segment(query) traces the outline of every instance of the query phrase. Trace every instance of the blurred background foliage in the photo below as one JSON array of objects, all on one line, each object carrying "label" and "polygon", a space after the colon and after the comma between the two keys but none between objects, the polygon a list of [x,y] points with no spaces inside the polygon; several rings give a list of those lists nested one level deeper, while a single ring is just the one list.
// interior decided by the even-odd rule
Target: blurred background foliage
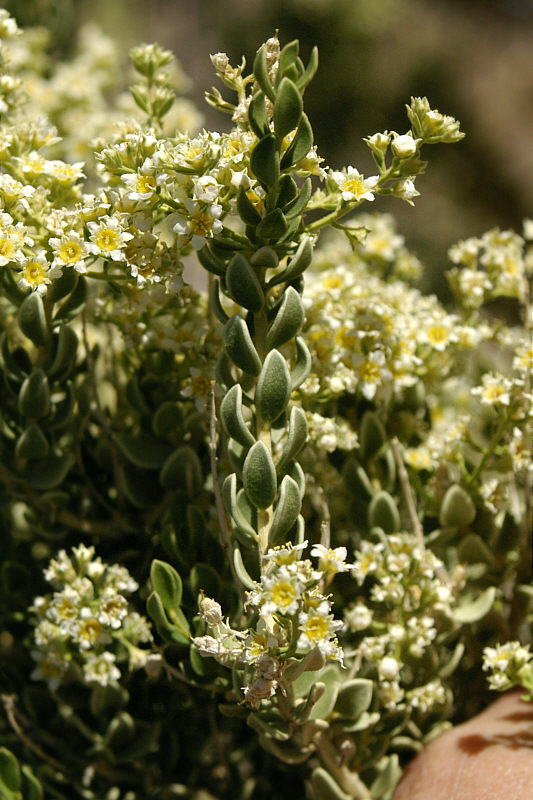
[{"label": "blurred background foliage", "polygon": [[459,118],[467,137],[455,148],[437,148],[430,155],[430,168],[417,185],[421,195],[414,208],[387,197],[379,200],[379,210],[394,212],[407,244],[428,266],[424,288],[448,297],[442,274],[447,265],[446,250],[456,241],[496,226],[520,231],[523,218],[533,215],[533,146],[533,70],[531,66],[533,37],[533,0],[90,0],[4,0],[3,4],[22,26],[45,25],[51,32],[51,54],[62,59],[75,50],[77,33],[84,22],[93,22],[119,43],[126,63],[128,48],[142,41],[156,41],[175,52],[186,73],[192,78],[191,97],[204,114],[204,125],[220,129],[231,124],[203,103],[203,94],[215,81],[208,54],[224,50],[235,65],[244,53],[250,65],[257,47],[277,29],[282,43],[299,38],[304,61],[314,43],[319,46],[321,67],[305,99],[320,153],[334,169],[350,164],[369,174],[373,171],[369,152],[361,138],[390,128],[402,134],[408,128],[404,105],[412,95],[427,95],[433,107]]}]

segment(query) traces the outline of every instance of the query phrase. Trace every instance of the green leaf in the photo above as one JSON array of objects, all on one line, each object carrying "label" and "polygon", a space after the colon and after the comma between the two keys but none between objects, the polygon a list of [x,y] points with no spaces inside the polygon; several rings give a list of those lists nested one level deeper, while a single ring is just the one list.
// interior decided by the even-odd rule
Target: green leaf
[{"label": "green leaf", "polygon": [[248,225],[255,227],[261,220],[261,216],[255,207],[249,199],[242,185],[239,189],[237,197],[237,210],[242,220]]},{"label": "green leaf", "polygon": [[245,508],[244,510],[239,496],[243,490],[237,493],[237,474],[231,473],[225,480],[222,486],[222,493],[224,504],[227,510],[231,515],[236,525],[255,541],[257,537],[256,532],[249,519]]},{"label": "green leaf", "polygon": [[371,795],[376,800],[391,800],[393,794],[397,784],[402,774],[402,768],[400,767],[398,755],[395,753],[390,756],[386,756],[379,765],[380,773],[370,787]]},{"label": "green leaf", "polygon": [[21,787],[21,778],[20,771],[17,759],[9,750],[4,747],[0,747],[0,789],[2,783],[9,793],[15,793],[19,791]]},{"label": "green leaf", "polygon": [[261,419],[267,423],[276,420],[285,409],[288,403],[291,392],[291,383],[289,370],[285,358],[275,349],[270,351],[266,357],[258,379],[255,396],[256,409]]},{"label": "green leaf", "polygon": [[293,287],[289,286],[284,293],[282,302],[271,325],[268,330],[266,340],[267,349],[278,348],[297,335],[303,324],[305,317],[304,307],[299,294]]},{"label": "green leaf", "polygon": [[[292,663],[284,672],[284,678],[289,682],[294,682],[302,675],[307,672],[314,672],[323,668],[325,664],[325,656],[317,646],[305,655],[302,660]],[[317,676],[313,676],[310,679],[313,683]]]},{"label": "green leaf", "polygon": [[251,256],[251,263],[255,266],[260,266],[272,269],[278,268],[279,259],[275,250],[269,246],[262,246]]},{"label": "green leaf", "polygon": [[156,559],[151,562],[150,577],[153,589],[157,593],[163,604],[164,608],[168,611],[172,610],[180,606],[183,592],[183,587],[181,578],[177,571],[167,563]]},{"label": "green leaf", "polygon": [[240,384],[235,384],[226,394],[223,399],[220,406],[220,417],[225,430],[227,434],[237,441],[244,447],[249,447],[254,444],[255,439],[250,430],[245,423],[242,412],[242,389]]},{"label": "green leaf", "polygon": [[283,78],[286,69],[290,66],[294,64],[298,56],[299,50],[299,44],[298,40],[293,40],[285,45],[281,50],[279,58],[278,75],[279,79]]},{"label": "green leaf", "polygon": [[376,493],[369,504],[368,511],[368,521],[369,527],[381,527],[386,534],[390,534],[400,530],[400,516],[395,502],[391,496],[383,490]]},{"label": "green leaf", "polygon": [[24,776],[25,782],[25,787],[24,800],[44,800],[44,795],[41,783],[36,777],[30,767],[26,765],[24,765],[21,770]]},{"label": "green leaf", "polygon": [[492,551],[478,534],[470,533],[460,540],[458,548],[458,556],[460,562],[469,564],[482,562],[488,564],[494,564],[495,559]]},{"label": "green leaf", "polygon": [[132,435],[119,433],[115,436],[115,440],[123,455],[133,464],[143,469],[153,470],[160,469],[171,452],[170,446],[159,442],[147,436],[141,435]]},{"label": "green leaf", "polygon": [[62,483],[70,469],[73,459],[71,453],[67,453],[59,455],[53,453],[26,471],[26,478],[33,488],[44,491],[54,489]]},{"label": "green leaf", "polygon": [[62,325],[59,330],[57,337],[55,357],[51,365],[47,371],[50,376],[54,376],[66,367],[66,375],[70,372],[74,364],[77,350],[78,340],[77,336],[73,329],[66,325]]},{"label": "green leaf", "polygon": [[387,437],[383,424],[377,415],[371,411],[366,411],[361,420],[359,435],[359,444],[360,442],[359,452],[361,460],[365,462],[372,458],[386,441]]},{"label": "green leaf", "polygon": [[311,237],[304,236],[294,256],[288,264],[287,269],[273,277],[269,282],[269,287],[271,287],[285,281],[293,280],[304,272],[310,265],[312,261],[313,251],[313,243]]},{"label": "green leaf", "polygon": [[290,412],[288,436],[283,450],[278,462],[278,469],[288,463],[295,458],[307,441],[308,429],[307,417],[304,410],[298,406],[293,405]]},{"label": "green leaf", "polygon": [[183,445],[177,449],[167,457],[160,471],[159,479],[162,486],[166,489],[181,489],[191,498],[195,498],[201,491],[203,487],[204,481],[201,462],[194,449],[187,445]]},{"label": "green leaf", "polygon": [[42,369],[38,368],[31,373],[24,381],[19,392],[18,401],[18,409],[20,414],[29,419],[40,419],[48,415],[50,410],[50,391],[47,377]]},{"label": "green leaf", "polygon": [[275,133],[279,142],[290,132],[297,128],[303,113],[303,102],[299,91],[293,81],[286,77],[283,77],[279,85],[275,102],[273,116]]},{"label": "green leaf", "polygon": [[266,135],[269,131],[268,121],[266,112],[265,95],[262,91],[257,91],[252,97],[248,110],[248,119],[250,126],[259,140]]},{"label": "green leaf", "polygon": [[280,493],[269,535],[269,546],[272,547],[283,543],[286,536],[295,523],[299,515],[301,507],[301,500],[300,491],[297,483],[287,474],[281,482]]},{"label": "green leaf", "polygon": [[324,684],[326,688],[321,697],[314,706],[310,715],[310,719],[326,719],[332,712],[336,702],[341,681],[339,671],[335,665],[331,665],[325,667],[317,677],[318,681]]},{"label": "green leaf", "polygon": [[308,176],[302,185],[299,194],[287,206],[282,209],[287,219],[291,219],[302,213],[308,204],[312,191],[312,185],[311,180]]},{"label": "green leaf", "polygon": [[297,130],[291,143],[285,152],[281,160],[280,169],[284,170],[298,164],[309,152],[313,144],[313,132],[306,114],[302,113],[300,122],[298,126]]},{"label": "green leaf", "polygon": [[65,297],[75,289],[79,279],[79,273],[72,267],[63,267],[62,275],[52,281],[47,290],[47,300],[53,303],[57,302]]},{"label": "green leaf", "polygon": [[262,45],[258,51],[254,60],[253,69],[254,76],[258,84],[266,96],[274,103],[275,95],[273,87],[268,74],[268,70],[265,45]]},{"label": "green leaf", "polygon": [[280,160],[276,140],[273,134],[267,134],[256,144],[251,153],[250,158],[250,169],[254,177],[258,180],[265,186],[270,188],[276,186],[279,180],[280,172]]},{"label": "green leaf", "polygon": [[373,497],[376,491],[373,486],[369,477],[364,469],[354,457],[349,457],[345,462],[342,468],[342,477],[345,484],[350,493],[366,502]]},{"label": "green leaf", "polygon": [[242,254],[237,253],[229,263],[226,274],[226,284],[230,294],[237,303],[250,311],[257,312],[263,308],[265,301],[264,293],[254,270],[247,259]]},{"label": "green leaf", "polygon": [[49,338],[49,333],[42,296],[34,291],[24,299],[19,309],[18,316],[18,325],[23,334],[31,340],[35,346],[40,346],[45,345]]},{"label": "green leaf", "polygon": [[318,51],[317,46],[313,47],[307,67],[304,72],[296,81],[297,88],[303,91],[313,78],[316,73],[318,66]]},{"label": "green leaf", "polygon": [[244,319],[239,314],[235,314],[228,322],[225,327],[224,334],[224,346],[227,353],[235,365],[245,372],[254,375],[258,375],[261,370],[261,362],[251,338],[248,328]]},{"label": "green leaf", "polygon": [[277,491],[277,482],[276,471],[272,457],[264,442],[258,440],[250,449],[244,462],[243,471],[243,482],[246,495],[256,508],[265,509],[272,505]]},{"label": "green leaf", "polygon": [[486,615],[491,610],[496,594],[496,587],[490,586],[478,596],[475,600],[472,595],[468,595],[462,598],[460,603],[452,612],[452,616],[454,620],[460,623],[465,624],[476,622]]},{"label": "green leaf", "polygon": [[276,201],[276,206],[283,210],[298,197],[299,193],[297,184],[290,174],[285,174],[280,179],[278,189],[278,193]]},{"label": "green leaf", "polygon": [[226,267],[225,263],[214,255],[209,247],[206,243],[201,249],[197,251],[197,257],[204,268],[211,273],[220,276],[224,276]]},{"label": "green leaf", "polygon": [[297,389],[309,375],[311,369],[312,363],[311,355],[303,337],[297,336],[295,340],[297,355],[296,361],[290,373],[292,390]]},{"label": "green leaf", "polygon": [[288,230],[287,222],[281,210],[277,208],[262,218],[256,230],[257,236],[261,239],[267,241],[277,241],[282,239],[286,234]]},{"label": "green leaf", "polygon": [[345,793],[330,774],[330,773],[321,767],[316,767],[311,776],[311,782],[314,800],[351,800],[352,796]]},{"label": "green leaf", "polygon": [[15,454],[17,459],[39,460],[45,457],[49,451],[49,444],[47,439],[37,423],[31,423],[23,432],[16,443]]},{"label": "green leaf", "polygon": [[175,401],[164,401],[159,407],[155,413],[152,422],[152,428],[155,435],[160,438],[164,438],[168,436],[181,426],[183,419],[183,413],[179,404]]},{"label": "green leaf", "polygon": [[356,720],[361,714],[367,710],[372,700],[373,684],[371,680],[360,678],[356,678],[344,682],[340,687],[334,709],[341,717]]},{"label": "green leaf", "polygon": [[83,276],[79,276],[75,289],[60,307],[54,316],[54,321],[65,320],[75,317],[82,309],[87,298],[88,290],[87,280]]},{"label": "green leaf", "polygon": [[233,548],[233,561],[236,574],[239,579],[247,589],[252,590],[256,588],[256,584],[250,576],[244,565],[241,553],[238,544],[234,541]]},{"label": "green leaf", "polygon": [[442,527],[457,526],[468,526],[474,521],[476,514],[476,507],[468,493],[459,485],[453,484],[447,490],[442,501],[439,518],[440,523]]}]

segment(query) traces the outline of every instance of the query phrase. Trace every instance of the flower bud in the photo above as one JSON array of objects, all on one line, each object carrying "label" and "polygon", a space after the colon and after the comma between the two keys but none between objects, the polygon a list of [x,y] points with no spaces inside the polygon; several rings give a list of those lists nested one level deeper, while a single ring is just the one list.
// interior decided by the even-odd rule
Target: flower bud
[{"label": "flower bud", "polygon": [[199,609],[203,620],[210,626],[216,626],[222,622],[222,609],[218,602],[208,597],[203,596],[199,604]]},{"label": "flower bud", "polygon": [[395,136],[391,143],[391,149],[396,156],[403,159],[412,157],[416,153],[417,147],[417,141],[409,134]]}]

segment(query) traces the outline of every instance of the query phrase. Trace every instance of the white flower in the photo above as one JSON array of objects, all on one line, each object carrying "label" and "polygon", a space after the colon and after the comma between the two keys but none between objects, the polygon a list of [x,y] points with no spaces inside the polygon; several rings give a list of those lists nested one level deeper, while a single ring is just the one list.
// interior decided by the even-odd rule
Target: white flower
[{"label": "white flower", "polygon": [[102,686],[106,686],[119,680],[121,676],[120,670],[115,665],[116,658],[114,654],[108,651],[106,651],[99,655],[90,655],[88,656],[83,669],[85,680],[89,683],[97,683]]},{"label": "white flower", "polygon": [[378,663],[378,671],[381,678],[387,680],[393,680],[399,675],[400,665],[398,661],[391,656],[386,656]]},{"label": "white flower", "polygon": [[110,258],[115,261],[125,261],[125,256],[123,249],[126,243],[133,238],[132,234],[124,230],[120,222],[116,217],[104,216],[97,222],[88,221],[87,226],[90,231],[90,241],[87,247],[90,252],[96,255]]},{"label": "white flower", "polygon": [[51,266],[74,266],[77,272],[82,273],[86,272],[86,268],[84,258],[87,252],[86,243],[78,232],[74,231],[69,231],[59,238],[49,238],[49,245],[53,247],[54,259]]},{"label": "white flower", "polygon": [[22,265],[22,272],[18,282],[19,287],[25,289],[29,288],[41,295],[45,294],[52,279],[59,277],[61,274],[61,269],[57,266],[51,268],[48,262],[44,251],[40,251],[25,259]]},{"label": "white flower", "polygon": [[212,204],[207,206],[199,203],[189,198],[185,199],[185,206],[188,213],[187,217],[179,216],[177,221],[173,228],[175,232],[182,236],[191,236],[191,241],[194,249],[198,250],[205,244],[206,238],[210,237],[221,232],[223,226],[219,218],[222,213],[222,206],[216,204]]},{"label": "white flower", "polygon": [[347,202],[364,200],[373,201],[374,195],[371,190],[375,187],[379,180],[379,176],[375,176],[365,179],[356,168],[350,166],[341,172],[337,171],[331,172],[331,177],[341,191],[343,200]]},{"label": "white flower", "polygon": [[345,613],[345,619],[348,626],[352,631],[358,631],[363,630],[369,627],[372,621],[372,611],[365,605],[361,603],[357,603]]},{"label": "white flower", "polygon": [[276,612],[289,615],[295,614],[298,610],[304,586],[300,580],[286,566],[282,566],[275,572],[273,576],[264,575],[262,578],[263,594],[263,603],[260,610],[261,615],[267,616]]},{"label": "white flower", "polygon": [[316,544],[311,551],[311,555],[319,558],[319,568],[326,574],[332,574],[349,571],[356,568],[354,565],[345,563],[347,555],[347,551],[346,547],[328,548],[321,544]]},{"label": "white flower", "polygon": [[211,175],[204,175],[194,182],[194,195],[197,200],[207,203],[214,203],[218,197],[219,192],[222,187],[217,182]]},{"label": "white flower", "polygon": [[474,387],[471,391],[473,395],[479,395],[482,405],[498,405],[509,406],[510,402],[510,393],[513,383],[502,375],[485,373],[482,377],[482,386]]}]

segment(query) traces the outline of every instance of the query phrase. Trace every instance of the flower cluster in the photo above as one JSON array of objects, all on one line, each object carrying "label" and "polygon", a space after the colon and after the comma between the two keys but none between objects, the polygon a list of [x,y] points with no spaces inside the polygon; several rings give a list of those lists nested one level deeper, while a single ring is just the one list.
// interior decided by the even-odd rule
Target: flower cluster
[{"label": "flower cluster", "polygon": [[36,667],[32,674],[33,679],[46,680],[53,691],[66,679],[75,679],[91,685],[105,686],[119,680],[122,674],[118,664],[127,661],[126,671],[131,671],[144,667],[150,654],[149,650],[138,646],[152,641],[150,625],[146,618],[131,608],[126,596],[138,590],[138,585],[125,568],[117,564],[106,565],[95,554],[94,548],[82,544],[73,548],[70,556],[62,549],[50,563],[44,574],[46,579],[54,588],[53,593],[35,598],[32,609],[37,618],[34,634]]},{"label": "flower cluster", "polygon": [[315,545],[310,554],[319,558],[319,568],[315,569],[309,559],[303,559],[300,554],[307,546],[307,541],[297,545],[288,544],[268,550],[265,557],[266,565],[260,582],[248,594],[246,606],[259,615],[255,628],[244,631],[234,631],[227,621],[223,621],[220,606],[208,597],[200,601],[200,613],[210,631],[208,635],[194,638],[193,642],[202,656],[211,656],[227,666],[244,669],[244,697],[253,707],[259,707],[261,700],[272,697],[283,680],[284,671],[294,658],[301,658],[316,648],[328,659],[343,663],[343,652],[337,640],[337,633],[343,626],[342,621],[333,618],[330,599],[321,592],[324,582],[337,573],[352,570],[354,566],[346,563],[346,549]]},{"label": "flower cluster", "polygon": [[398,281],[386,282],[373,274],[375,263],[400,264],[398,270],[403,276],[410,271],[405,264],[410,263],[416,273],[417,260],[408,255],[387,218],[378,217],[373,223],[368,215],[363,215],[361,222],[369,231],[364,241],[353,250],[337,240],[322,249],[317,256],[317,268],[309,274],[306,299],[306,335],[313,357],[313,370],[301,388],[304,397],[318,401],[346,394],[361,396],[375,402],[392,390],[397,393],[415,384],[421,376],[428,385],[434,380],[440,384],[450,371],[457,353],[477,347],[490,332],[487,326],[474,327],[462,324],[458,317],[447,312],[434,296],[426,296]]},{"label": "flower cluster", "polygon": [[494,647],[486,647],[483,652],[483,669],[489,673],[488,680],[490,688],[499,691],[504,691],[516,686],[520,686],[529,690],[531,696],[533,696],[533,654],[529,650],[529,645],[523,645],[516,641],[511,641],[504,644],[500,644]]},{"label": "flower cluster", "polygon": [[359,585],[370,584],[368,596],[360,598],[345,611],[345,620],[348,628],[356,637],[356,659],[379,679],[379,692],[382,704],[390,709],[404,702],[423,711],[445,704],[446,691],[440,680],[432,678],[422,666],[430,649],[435,659],[438,634],[450,627],[450,618],[455,602],[455,596],[462,583],[462,571],[449,575],[442,562],[412,534],[394,533],[377,542],[363,541],[356,555],[353,573]]},{"label": "flower cluster", "polygon": [[449,252],[450,260],[458,266],[449,271],[448,277],[457,298],[464,307],[471,309],[478,308],[488,301],[497,297],[507,297],[516,298],[522,302],[526,300],[528,292],[528,275],[531,270],[531,252],[525,250],[525,239],[511,230],[492,229],[480,237],[473,237],[460,242],[452,247]]}]

